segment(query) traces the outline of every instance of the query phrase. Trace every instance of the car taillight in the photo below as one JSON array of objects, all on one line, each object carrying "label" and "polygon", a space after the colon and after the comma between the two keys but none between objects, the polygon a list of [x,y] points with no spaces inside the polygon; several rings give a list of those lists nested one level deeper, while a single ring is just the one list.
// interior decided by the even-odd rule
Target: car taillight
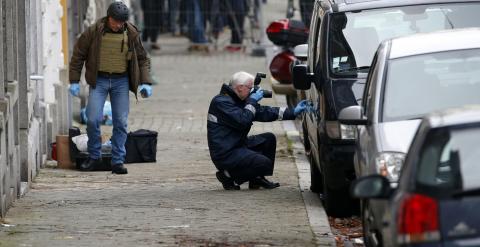
[{"label": "car taillight", "polygon": [[266,32],[268,39],[274,43],[275,45],[287,47],[294,47],[298,45],[307,43],[308,39],[308,30],[305,26],[303,22],[299,20],[281,19],[272,22],[267,26]]},{"label": "car taillight", "polygon": [[288,29],[289,24],[289,20],[287,19],[283,19],[272,22],[267,28],[266,31],[268,33],[280,33],[280,32]]},{"label": "car taillight", "polygon": [[435,241],[440,239],[438,213],[438,202],[434,199],[424,195],[417,194],[413,194],[405,197],[402,202],[401,202],[397,220],[398,240],[401,244]]}]

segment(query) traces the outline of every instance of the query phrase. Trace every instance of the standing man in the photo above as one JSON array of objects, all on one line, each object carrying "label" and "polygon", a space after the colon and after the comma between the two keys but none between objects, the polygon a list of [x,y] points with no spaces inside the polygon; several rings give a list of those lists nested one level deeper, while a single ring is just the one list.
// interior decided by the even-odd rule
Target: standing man
[{"label": "standing man", "polygon": [[230,44],[225,49],[232,52],[240,51],[243,49],[244,27],[245,18],[249,10],[249,5],[247,0],[227,0],[225,2],[226,12],[228,20],[228,24],[230,28],[231,32],[231,37]]},{"label": "standing man", "polygon": [[301,101],[294,109],[264,106],[258,103],[263,97],[264,92],[260,89],[252,93],[254,77],[246,72],[237,72],[232,76],[229,85],[224,84],[219,94],[212,99],[209,109],[207,126],[209,151],[212,161],[219,171],[216,174],[217,178],[222,184],[225,190],[239,190],[242,183],[249,181],[249,189],[255,189],[262,188],[271,189],[278,187],[279,183],[270,182],[264,177],[273,175],[276,147],[276,136],[271,133],[265,133],[258,135],[248,136],[253,121],[268,122],[279,120],[291,120],[307,109],[307,101]]},{"label": "standing man", "polygon": [[104,103],[109,94],[111,102],[113,122],[112,145],[112,173],[119,174],[128,174],[127,170],[123,165],[126,153],[125,146],[127,135],[127,124],[129,109],[129,90],[137,96],[137,89],[144,98],[151,96],[152,92],[149,75],[150,69],[150,60],[141,43],[138,29],[127,21],[129,16],[129,10],[123,2],[113,2],[107,10],[107,16],[99,20],[85,31],[76,42],[71,60],[69,69],[70,93],[74,96],[79,96],[79,82],[82,69],[85,63],[85,78],[90,88],[87,106],[87,129],[89,158],[79,166],[82,171],[91,171],[101,165],[101,138],[100,125],[102,121]]},{"label": "standing man", "polygon": [[144,21],[144,27],[142,35],[142,42],[146,42],[150,41],[150,47],[155,50],[159,50],[160,46],[157,43],[157,39],[159,30],[161,29],[164,12],[163,7],[162,1],[156,0],[141,0],[141,6],[143,11]]},{"label": "standing man", "polygon": [[315,1],[313,0],[299,0],[299,4],[300,8],[301,18],[306,27],[309,28],[310,26],[311,18]]},{"label": "standing man", "polygon": [[186,13],[186,19],[188,27],[188,33],[189,31],[188,37],[191,43],[187,51],[203,51],[208,52],[209,50],[208,45],[208,41],[205,34],[205,14],[202,10],[202,0],[185,0]]}]

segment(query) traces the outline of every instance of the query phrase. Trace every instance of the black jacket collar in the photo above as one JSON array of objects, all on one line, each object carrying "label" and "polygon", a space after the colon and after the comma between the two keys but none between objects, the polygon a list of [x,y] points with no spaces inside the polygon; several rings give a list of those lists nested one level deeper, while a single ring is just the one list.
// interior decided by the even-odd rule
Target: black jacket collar
[{"label": "black jacket collar", "polygon": [[221,89],[220,94],[224,94],[229,96],[233,98],[235,102],[244,102],[244,100],[241,100],[236,93],[229,85],[225,84],[223,84]]}]

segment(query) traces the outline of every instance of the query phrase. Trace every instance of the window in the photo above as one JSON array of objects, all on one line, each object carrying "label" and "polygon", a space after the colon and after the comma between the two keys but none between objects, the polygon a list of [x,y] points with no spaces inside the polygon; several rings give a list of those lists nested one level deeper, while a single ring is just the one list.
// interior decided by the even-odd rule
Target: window
[{"label": "window", "polygon": [[366,115],[369,108],[370,103],[371,103],[373,93],[373,83],[371,83],[378,79],[378,70],[377,65],[378,55],[378,51],[374,56],[372,63],[372,67],[375,69],[371,71],[370,72],[367,77],[366,83],[367,83],[364,91],[363,98],[359,100],[363,100],[362,104],[363,106],[364,114]]},{"label": "window", "polygon": [[426,142],[421,152],[418,166],[417,181],[419,185],[433,189],[439,188],[456,190],[478,188],[480,187],[480,166],[477,165],[480,158],[480,150],[478,147],[478,141],[480,138],[480,125],[472,126],[464,128],[443,129],[434,131],[426,137]]},{"label": "window", "polygon": [[378,46],[383,40],[415,33],[428,32],[449,29],[471,27],[476,27],[480,26],[480,18],[476,18],[480,10],[480,3],[449,3],[445,4],[438,4],[407,6],[391,8],[368,10],[357,12],[350,12],[333,14],[329,27],[329,65],[332,72],[338,75],[350,75],[355,74],[359,71],[363,72],[368,71],[368,66],[370,66],[373,56]]},{"label": "window", "polygon": [[470,50],[464,50],[450,51],[413,56],[391,60],[388,66],[388,73],[384,82],[384,87],[382,121],[386,122],[391,121],[398,121],[419,118],[431,112],[467,105],[480,104],[480,49],[474,49]]}]

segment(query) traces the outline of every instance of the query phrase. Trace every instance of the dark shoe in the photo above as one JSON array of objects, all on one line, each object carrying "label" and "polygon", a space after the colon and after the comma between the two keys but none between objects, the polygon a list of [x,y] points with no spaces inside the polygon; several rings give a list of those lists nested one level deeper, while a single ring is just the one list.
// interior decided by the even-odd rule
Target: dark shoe
[{"label": "dark shoe", "polygon": [[217,179],[221,182],[224,189],[227,190],[240,190],[240,186],[236,185],[233,180],[225,175],[223,171],[217,171],[216,174]]},{"label": "dark shoe", "polygon": [[265,178],[263,177],[259,177],[249,181],[249,189],[258,189],[261,187],[265,188],[266,189],[271,189],[276,188],[280,186],[280,184],[275,182],[271,182]]},{"label": "dark shoe", "polygon": [[151,48],[154,50],[160,50],[161,48],[158,44],[154,43],[151,45]]},{"label": "dark shoe", "polygon": [[123,164],[115,164],[117,165],[112,165],[112,173],[115,174],[127,174],[128,172],[127,168],[124,167]]},{"label": "dark shoe", "polygon": [[103,166],[103,162],[101,159],[97,159],[87,158],[80,166],[80,170],[83,171],[94,171],[94,170]]}]

